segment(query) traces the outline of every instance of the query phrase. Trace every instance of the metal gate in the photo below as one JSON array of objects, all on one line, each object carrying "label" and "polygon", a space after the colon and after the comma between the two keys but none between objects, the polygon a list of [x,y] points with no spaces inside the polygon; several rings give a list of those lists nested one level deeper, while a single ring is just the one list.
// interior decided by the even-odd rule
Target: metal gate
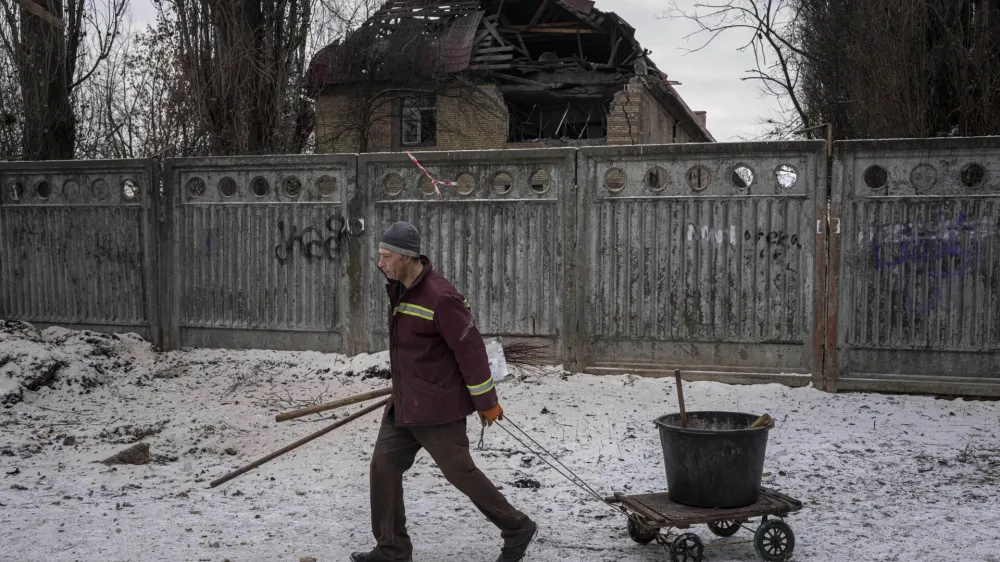
[{"label": "metal gate", "polygon": [[352,228],[345,217],[345,206],[356,191],[356,157],[352,155],[168,159],[165,173],[171,204],[167,208],[168,228],[164,242],[170,275],[169,291],[164,300],[169,311],[166,345],[172,348],[187,346],[348,352],[348,262],[344,245]]},{"label": "metal gate", "polygon": [[156,269],[154,217],[158,202],[155,196],[153,161],[122,160],[118,161],[81,161],[0,163],[0,318],[29,321],[40,327],[57,324],[68,328],[120,332],[134,332],[158,344],[160,340],[156,301]]},{"label": "metal gate", "polygon": [[736,382],[775,380],[795,385],[821,380],[823,327],[822,291],[825,286],[825,199],[827,170],[825,144],[820,141],[774,143],[739,143],[590,148],[580,150],[580,257],[585,266],[581,319],[583,340],[576,346],[588,372],[661,374],[680,367],[689,377]]},{"label": "metal gate", "polygon": [[829,296],[832,331],[828,343],[827,368],[830,390],[886,390],[1000,395],[1000,138],[977,138],[838,142],[832,187],[831,210],[835,235],[831,241],[831,262],[837,266]]}]

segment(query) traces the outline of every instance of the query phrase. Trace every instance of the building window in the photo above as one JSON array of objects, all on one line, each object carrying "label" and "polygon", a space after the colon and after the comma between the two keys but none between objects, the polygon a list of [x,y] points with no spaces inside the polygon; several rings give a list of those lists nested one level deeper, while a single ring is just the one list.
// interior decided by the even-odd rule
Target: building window
[{"label": "building window", "polygon": [[402,137],[401,142],[403,146],[424,145],[432,145],[436,143],[436,111],[435,96],[410,96],[401,98],[401,110],[402,124],[401,131]]}]

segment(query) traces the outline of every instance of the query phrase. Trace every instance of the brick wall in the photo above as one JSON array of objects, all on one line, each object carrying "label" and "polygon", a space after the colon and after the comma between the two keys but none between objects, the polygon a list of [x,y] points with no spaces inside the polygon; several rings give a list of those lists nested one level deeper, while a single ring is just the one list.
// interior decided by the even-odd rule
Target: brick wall
[{"label": "brick wall", "polygon": [[326,153],[353,153],[358,151],[357,111],[352,111],[353,105],[351,98],[348,94],[323,95],[316,100],[316,134],[317,152]]},{"label": "brick wall", "polygon": [[494,85],[483,85],[472,91],[467,89],[445,92],[438,96],[437,103],[438,112],[437,149],[442,150],[477,149],[500,149],[505,148],[508,136],[508,118],[505,104],[498,87]]},{"label": "brick wall", "polygon": [[643,113],[643,102],[644,86],[638,79],[631,79],[622,90],[615,94],[611,104],[608,118],[606,142],[607,145],[629,145],[641,143],[641,117]]},{"label": "brick wall", "polygon": [[[643,144],[662,144],[682,142],[674,137],[675,127],[675,118],[644,88],[642,101],[643,107],[641,131]],[[680,127],[675,128],[679,131]]]},{"label": "brick wall", "polygon": [[376,100],[367,108],[363,100],[358,100],[352,92],[337,92],[318,97],[316,104],[317,123],[316,127],[317,141],[317,151],[323,153],[354,153],[359,151],[360,145],[361,117],[367,113],[371,113],[371,120],[368,126],[368,152],[384,152],[398,149],[398,137],[394,147],[393,139],[398,136],[398,126],[396,122],[396,101],[391,99]]},{"label": "brick wall", "polygon": [[692,137],[658,101],[648,89],[642,78],[632,78],[624,89],[616,94],[611,105],[608,123],[607,145],[659,144],[692,142]]},{"label": "brick wall", "polygon": [[[508,131],[508,120],[502,95],[496,85],[484,85],[473,91],[467,89],[444,91],[437,98],[437,143],[433,146],[405,147],[411,151],[476,149],[501,149],[506,147]],[[353,92],[339,92],[321,96],[317,101],[317,151],[325,153],[353,153],[359,150],[359,119],[366,111],[362,103],[355,102]],[[382,100],[371,109],[372,121],[368,138],[368,152],[400,151],[401,147],[398,100]]]},{"label": "brick wall", "polygon": [[[405,147],[413,151],[433,150],[498,149],[527,146],[536,147],[540,144],[508,143],[508,118],[502,95],[496,85],[483,85],[473,92],[467,89],[446,91],[437,96],[437,143],[433,146]],[[691,137],[653,96],[642,79],[633,77],[613,98],[608,119],[606,145],[660,144],[690,142]],[[364,110],[352,101],[350,93],[323,95],[317,102],[317,147],[320,152],[357,152],[359,148],[357,123]],[[373,121],[369,136],[368,152],[401,151],[398,102],[380,104],[373,112]]]}]

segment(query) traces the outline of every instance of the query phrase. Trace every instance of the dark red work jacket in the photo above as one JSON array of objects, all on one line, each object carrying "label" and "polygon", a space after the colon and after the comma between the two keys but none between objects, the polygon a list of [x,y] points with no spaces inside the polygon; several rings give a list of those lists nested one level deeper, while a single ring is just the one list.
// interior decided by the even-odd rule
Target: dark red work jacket
[{"label": "dark red work jacket", "polygon": [[408,288],[397,281],[390,281],[387,286],[390,304],[388,313],[390,358],[393,389],[393,402],[396,426],[412,426],[450,423],[464,418],[475,411],[486,411],[498,403],[483,339],[476,326],[467,302],[449,281],[435,271],[427,257],[421,256],[423,271]]}]

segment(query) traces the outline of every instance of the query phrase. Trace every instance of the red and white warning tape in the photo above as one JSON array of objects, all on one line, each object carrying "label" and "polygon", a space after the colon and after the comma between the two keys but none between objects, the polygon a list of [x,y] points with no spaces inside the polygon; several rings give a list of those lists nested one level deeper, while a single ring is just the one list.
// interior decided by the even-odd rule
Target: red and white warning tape
[{"label": "red and white warning tape", "polygon": [[412,152],[407,152],[405,153],[431,182],[438,199],[442,199],[442,193],[438,186],[455,187],[459,184],[454,181],[443,181],[435,179],[420,163],[413,154]]}]

